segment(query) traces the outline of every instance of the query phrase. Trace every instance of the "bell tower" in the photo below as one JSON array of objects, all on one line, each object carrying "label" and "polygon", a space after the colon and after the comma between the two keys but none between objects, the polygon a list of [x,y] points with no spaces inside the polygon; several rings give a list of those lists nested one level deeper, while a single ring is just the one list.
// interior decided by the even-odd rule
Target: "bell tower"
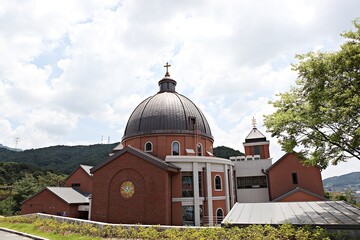
[{"label": "bell tower", "polygon": [[270,155],[269,146],[270,143],[262,133],[257,129],[256,125],[256,121],[254,117],[253,116],[252,123],[253,127],[251,131],[245,139],[245,141],[243,144],[246,157],[247,156],[260,156],[260,159],[270,159]]}]

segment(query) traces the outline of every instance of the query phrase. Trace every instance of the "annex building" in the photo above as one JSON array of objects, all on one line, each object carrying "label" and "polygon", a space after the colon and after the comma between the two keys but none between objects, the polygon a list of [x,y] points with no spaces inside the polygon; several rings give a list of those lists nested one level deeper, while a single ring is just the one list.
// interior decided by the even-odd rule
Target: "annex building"
[{"label": "annex building", "polygon": [[[239,156],[228,159],[218,158],[213,155],[213,138],[210,127],[203,113],[190,99],[176,92],[176,81],[171,78],[167,70],[164,78],[159,81],[159,91],[141,102],[130,115],[122,140],[105,161],[94,167],[81,165],[67,178],[64,188],[48,187],[22,203],[22,214],[39,212],[111,223],[131,223],[173,225],[212,225],[219,224],[237,202],[261,202],[320,201],[324,200],[320,168],[303,166],[294,153],[287,153],[273,165],[270,156],[268,139],[254,125],[244,142],[245,156]],[[166,70],[171,65],[166,64]]]}]

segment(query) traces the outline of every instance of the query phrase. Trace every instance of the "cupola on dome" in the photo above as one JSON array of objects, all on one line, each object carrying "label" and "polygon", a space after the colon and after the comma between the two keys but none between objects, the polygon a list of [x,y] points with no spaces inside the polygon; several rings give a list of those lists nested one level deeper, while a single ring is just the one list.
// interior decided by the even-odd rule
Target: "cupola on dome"
[{"label": "cupola on dome", "polygon": [[[124,133],[123,140],[138,136],[145,135],[154,134],[158,135],[163,134],[196,134],[213,139],[209,125],[204,115],[201,111],[191,100],[175,91],[176,81],[170,78],[170,75],[167,70],[164,78],[159,81],[159,85],[160,89],[158,93],[147,98],[138,105],[132,113],[129,119]],[[165,67],[169,67],[171,65],[166,64]]]}]

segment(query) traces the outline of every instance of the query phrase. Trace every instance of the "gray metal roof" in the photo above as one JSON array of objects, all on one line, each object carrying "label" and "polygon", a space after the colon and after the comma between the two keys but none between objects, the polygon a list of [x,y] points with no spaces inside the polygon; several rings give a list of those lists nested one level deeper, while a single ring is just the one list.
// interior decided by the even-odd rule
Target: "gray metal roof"
[{"label": "gray metal roof", "polygon": [[88,195],[90,194],[83,194],[77,191],[70,187],[48,187],[46,188],[69,204],[76,204],[85,203],[89,203],[89,200]]},{"label": "gray metal roof", "polygon": [[[164,87],[156,94],[146,99],[138,105],[132,113],[129,119],[124,133],[123,140],[131,137],[148,134],[164,134],[168,133],[173,134],[173,133],[194,134],[194,131],[190,125],[190,118],[194,118],[196,119],[198,134],[213,139],[209,125],[204,115],[198,107],[190,100],[184,96],[175,92],[175,85],[173,88],[167,89]],[[170,83],[170,80],[176,83],[173,79],[163,79],[159,83],[161,88],[164,84]]]},{"label": "gray metal roof", "polygon": [[236,203],[229,213],[223,220],[222,224],[228,224],[238,226],[245,226],[253,224],[268,224],[275,225],[287,223],[290,223],[294,225],[314,225],[321,226],[325,228],[337,229],[342,228],[360,229],[360,209],[353,206],[342,201],[318,201],[316,202],[285,202],[249,203]]}]

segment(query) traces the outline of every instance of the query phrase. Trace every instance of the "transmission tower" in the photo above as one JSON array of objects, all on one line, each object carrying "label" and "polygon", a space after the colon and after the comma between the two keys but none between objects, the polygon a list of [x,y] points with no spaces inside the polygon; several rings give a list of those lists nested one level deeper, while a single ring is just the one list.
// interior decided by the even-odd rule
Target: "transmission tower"
[{"label": "transmission tower", "polygon": [[19,141],[19,137],[16,137],[14,141],[14,147],[17,148]]}]

